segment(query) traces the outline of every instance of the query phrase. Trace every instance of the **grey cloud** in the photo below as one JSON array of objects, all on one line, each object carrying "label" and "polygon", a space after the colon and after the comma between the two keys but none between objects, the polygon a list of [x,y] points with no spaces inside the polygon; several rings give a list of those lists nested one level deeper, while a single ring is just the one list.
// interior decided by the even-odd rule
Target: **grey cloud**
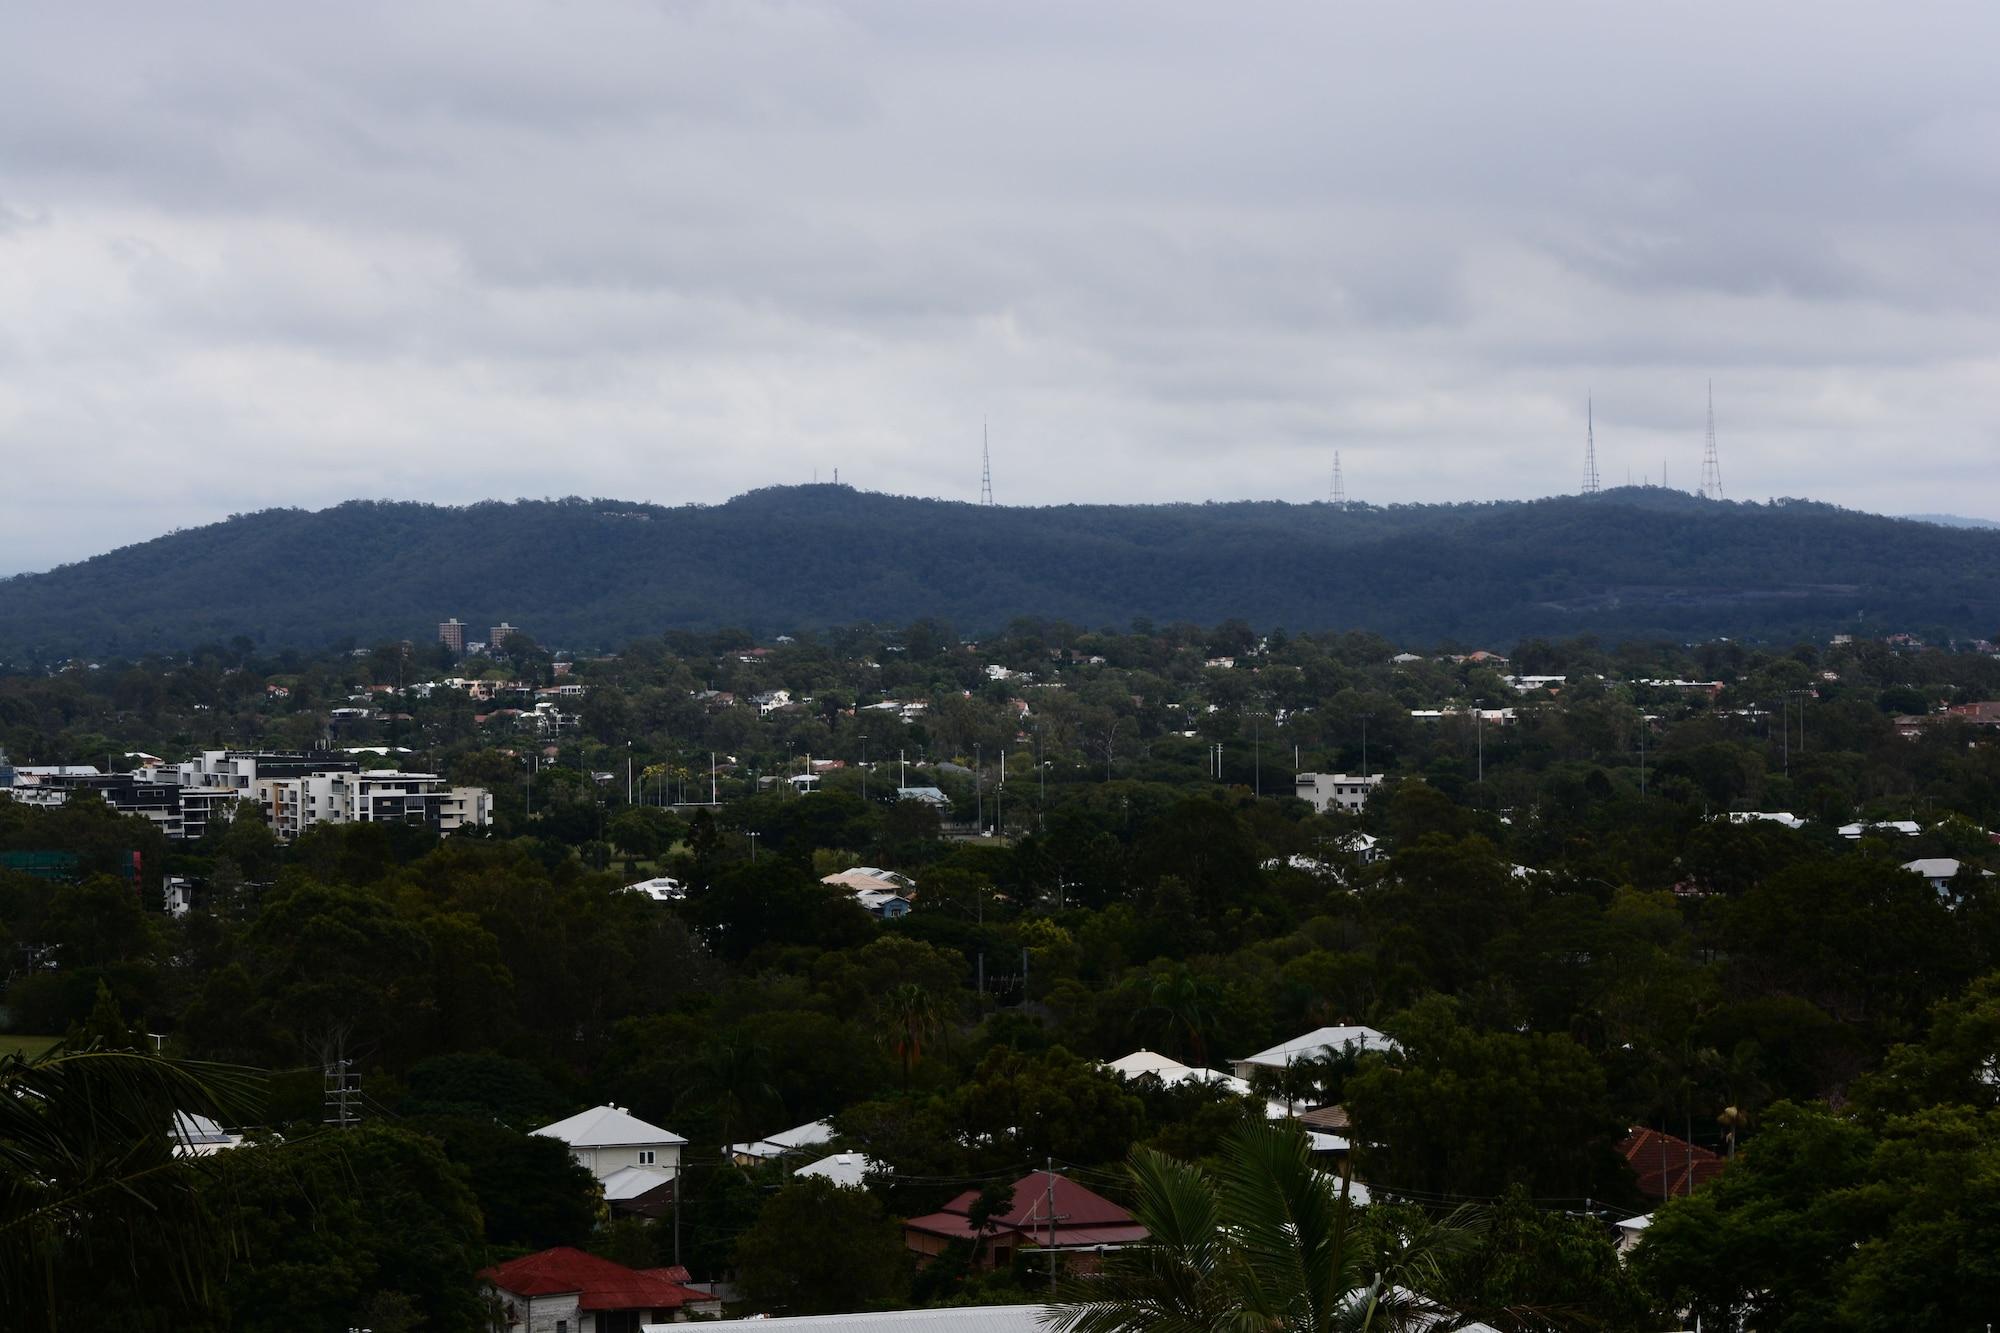
[{"label": "grey cloud", "polygon": [[1595,393],[1605,474],[1697,475],[1702,383],[1716,378],[1726,477],[1737,495],[1799,493],[1892,510],[1967,508],[1988,478],[2000,401],[2000,273],[1990,261],[2000,102],[1988,68],[2000,18],[1987,4],[1947,3],[1906,14],[1859,3],[1341,7],[1286,3],[1228,10],[1190,3],[696,3],[272,6],[51,6],[12,16],[0,70],[0,569],[36,567],[253,506],[393,494],[457,501],[522,491],[708,500],[820,470],[884,490],[973,495],[980,418],[992,420],[1001,497],[1013,501],[1323,495],[1331,450],[1342,449],[1352,493],[1381,501],[1540,494],[1576,484],[1585,393]]}]

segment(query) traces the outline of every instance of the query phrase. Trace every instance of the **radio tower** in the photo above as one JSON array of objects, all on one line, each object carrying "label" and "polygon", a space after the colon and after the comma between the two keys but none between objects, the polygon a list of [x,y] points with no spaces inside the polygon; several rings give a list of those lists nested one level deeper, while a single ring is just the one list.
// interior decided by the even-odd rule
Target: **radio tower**
[{"label": "radio tower", "polygon": [[1595,452],[1594,439],[1594,405],[1592,400],[1587,397],[1587,417],[1586,458],[1582,494],[1587,496],[1600,494],[1600,481]]},{"label": "radio tower", "polygon": [[990,456],[986,425],[982,422],[982,476],[980,505],[991,506],[995,504],[991,483]]},{"label": "radio tower", "polygon": [[1335,451],[1330,492],[1330,503],[1337,508],[1343,510],[1348,506],[1339,451]]},{"label": "radio tower", "polygon": [[1706,444],[1699,496],[1720,501],[1723,497],[1716,440],[1712,385],[1712,379],[1708,385]]}]

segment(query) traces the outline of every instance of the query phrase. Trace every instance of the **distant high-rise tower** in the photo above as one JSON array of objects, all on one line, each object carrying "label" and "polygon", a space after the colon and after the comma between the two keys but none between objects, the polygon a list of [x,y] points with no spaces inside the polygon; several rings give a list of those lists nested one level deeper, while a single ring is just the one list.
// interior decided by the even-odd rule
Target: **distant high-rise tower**
[{"label": "distant high-rise tower", "polygon": [[499,649],[514,634],[518,632],[517,627],[505,622],[490,627],[488,634],[488,644],[490,648]]},{"label": "distant high-rise tower", "polygon": [[991,484],[990,449],[986,426],[982,424],[982,475],[980,505],[991,506],[995,503]]},{"label": "distant high-rise tower", "polygon": [[1723,495],[1717,450],[1712,385],[1712,379],[1708,386],[1706,445],[1699,495],[1710,499],[1721,500]]},{"label": "distant high-rise tower", "polygon": [[1586,458],[1582,494],[1587,495],[1596,495],[1600,493],[1600,481],[1594,445],[1594,404],[1592,399],[1587,396],[1587,415]]},{"label": "distant high-rise tower", "polygon": [[454,617],[446,622],[440,622],[438,628],[438,640],[453,652],[461,655],[464,651],[464,634],[465,626]]},{"label": "distant high-rise tower", "polygon": [[1348,506],[1340,455],[1337,450],[1334,457],[1330,494],[1330,503],[1336,507],[1343,510]]}]

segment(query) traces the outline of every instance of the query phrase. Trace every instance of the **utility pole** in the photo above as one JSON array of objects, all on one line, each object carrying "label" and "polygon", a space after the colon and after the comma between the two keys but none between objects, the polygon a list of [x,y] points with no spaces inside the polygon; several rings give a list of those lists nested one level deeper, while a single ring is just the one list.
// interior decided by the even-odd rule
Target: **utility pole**
[{"label": "utility pole", "polygon": [[867,734],[863,734],[859,737],[861,745],[863,793],[864,803],[868,800]]},{"label": "utility pole", "polygon": [[1477,783],[1483,787],[1483,701],[1475,699],[1475,725],[1477,756]]},{"label": "utility pole", "polygon": [[983,833],[985,827],[983,812],[983,747],[976,743],[975,748],[976,823],[979,830]]},{"label": "utility pole", "polygon": [[[1057,1218],[1055,1202],[1053,1158],[1051,1154],[1046,1160],[1045,1189],[1046,1229],[1048,1263],[1048,1276],[1051,1290],[1053,1291],[1056,1279],[1057,1256],[1055,1242],[1055,1225]],[[1023,982],[1025,998],[1025,962]]]},{"label": "utility pole", "polygon": [[1370,714],[1362,714],[1361,719],[1361,728],[1362,740],[1361,744],[1362,764],[1362,776],[1365,781],[1369,775],[1367,730]]}]

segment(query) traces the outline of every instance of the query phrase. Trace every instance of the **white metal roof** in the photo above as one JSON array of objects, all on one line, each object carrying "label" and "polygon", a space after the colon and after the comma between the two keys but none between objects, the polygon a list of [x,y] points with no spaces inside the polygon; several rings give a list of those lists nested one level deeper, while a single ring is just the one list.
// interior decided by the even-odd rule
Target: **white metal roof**
[{"label": "white metal roof", "polygon": [[825,1178],[840,1186],[854,1188],[864,1187],[866,1175],[885,1172],[888,1167],[860,1153],[837,1153],[799,1168],[793,1173],[797,1177],[814,1177]]},{"label": "white metal roof", "polygon": [[680,1145],[688,1142],[683,1137],[638,1119],[622,1108],[604,1104],[532,1131],[536,1135],[557,1138],[576,1148],[623,1146]]},{"label": "white metal roof", "polygon": [[775,1158],[793,1151],[825,1144],[833,1139],[835,1132],[830,1120],[818,1120],[769,1136],[762,1140],[731,1144],[731,1151],[734,1155],[761,1158]]},{"label": "white metal roof", "polygon": [[[760,1329],[778,1333],[787,1329],[837,1331],[841,1333],[1042,1333],[1042,1316],[1047,1307],[1040,1305],[1002,1305],[870,1313],[856,1313],[756,1319]],[[753,1321],[734,1320],[723,1323]]]},{"label": "white metal roof", "polygon": [[642,1196],[674,1180],[673,1173],[658,1167],[628,1166],[613,1172],[600,1182],[605,1199],[611,1203]]},{"label": "white metal roof", "polygon": [[1399,1049],[1393,1040],[1377,1030],[1363,1026],[1331,1026],[1318,1029],[1238,1061],[1243,1063],[1275,1067],[1286,1066],[1302,1058],[1314,1057],[1327,1050],[1337,1052],[1351,1046],[1363,1051],[1393,1051]]}]

